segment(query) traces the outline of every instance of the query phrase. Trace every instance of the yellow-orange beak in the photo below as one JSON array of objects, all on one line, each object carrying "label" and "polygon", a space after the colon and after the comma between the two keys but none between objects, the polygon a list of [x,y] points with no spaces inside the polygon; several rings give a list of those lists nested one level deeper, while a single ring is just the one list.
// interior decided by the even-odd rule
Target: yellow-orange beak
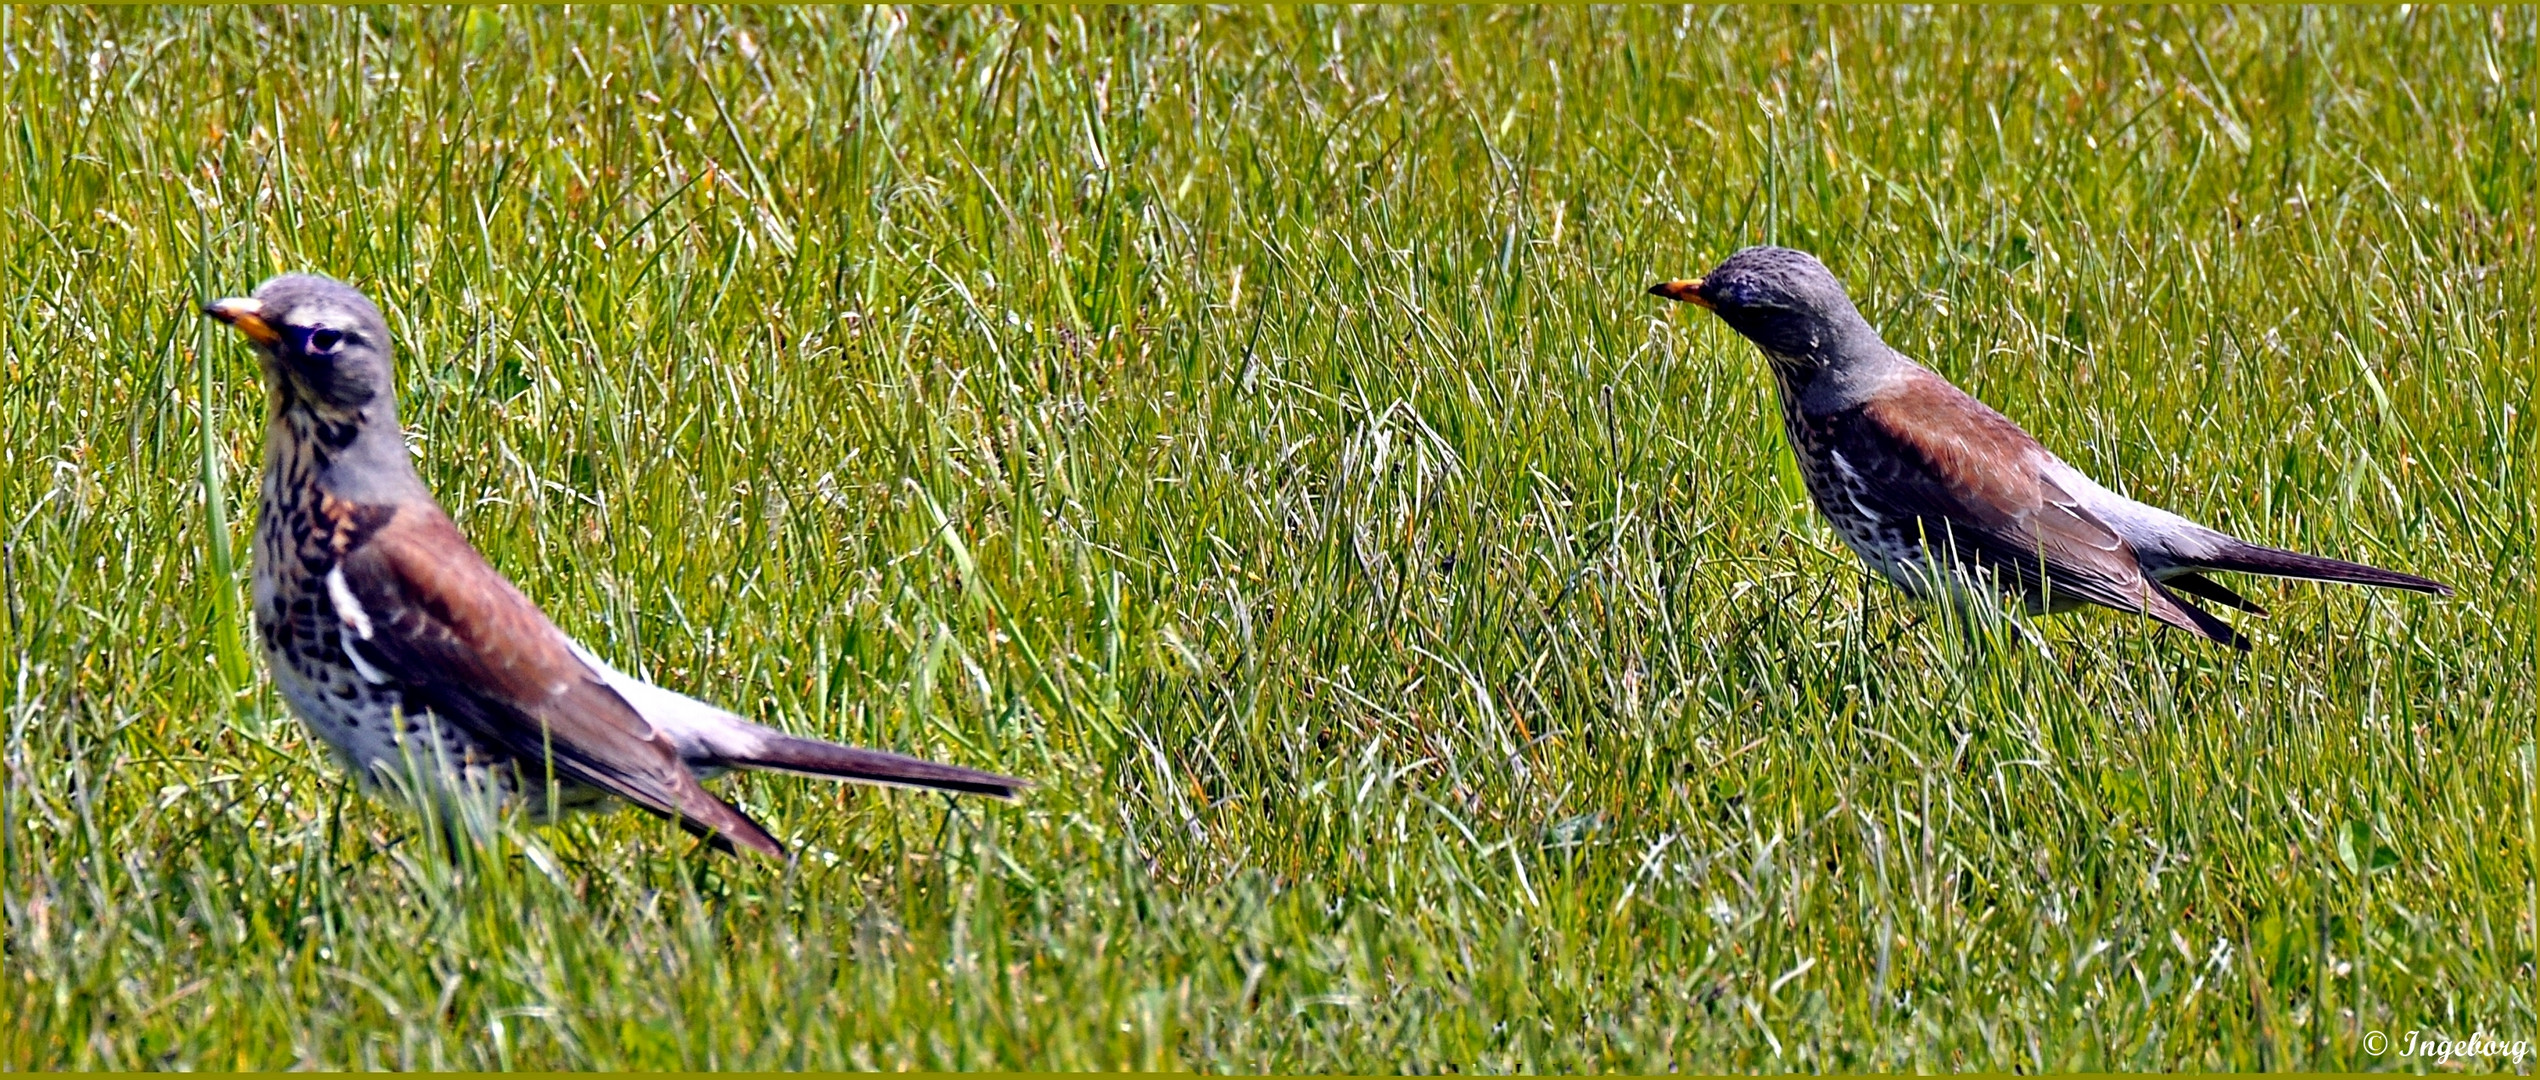
[{"label": "yellow-orange beak", "polygon": [[1703,283],[1702,279],[1687,280],[1670,280],[1653,286],[1647,291],[1652,295],[1676,301],[1689,303],[1708,309],[1712,308],[1712,304],[1700,295],[1699,291]]},{"label": "yellow-orange beak", "polygon": [[252,298],[228,298],[206,305],[203,309],[204,314],[235,328],[259,346],[271,348],[280,342],[281,336],[264,319],[262,302]]}]

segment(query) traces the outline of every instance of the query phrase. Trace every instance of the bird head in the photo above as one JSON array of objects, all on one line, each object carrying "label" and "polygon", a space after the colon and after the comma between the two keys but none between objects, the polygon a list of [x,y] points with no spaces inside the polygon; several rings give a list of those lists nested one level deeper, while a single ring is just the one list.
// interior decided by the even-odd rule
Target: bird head
[{"label": "bird head", "polygon": [[289,394],[328,412],[359,413],[393,393],[391,347],[384,320],[376,307],[358,291],[341,282],[318,275],[288,274],[267,279],[250,297],[222,299],[204,306],[203,313],[236,329],[254,345],[263,360],[277,394]]},{"label": "bird head", "polygon": [[1833,358],[1828,349],[1869,329],[1837,279],[1817,258],[1802,251],[1759,245],[1739,251],[1700,279],[1670,281],[1651,287],[1650,294],[1707,308],[1778,361],[1823,363]]}]

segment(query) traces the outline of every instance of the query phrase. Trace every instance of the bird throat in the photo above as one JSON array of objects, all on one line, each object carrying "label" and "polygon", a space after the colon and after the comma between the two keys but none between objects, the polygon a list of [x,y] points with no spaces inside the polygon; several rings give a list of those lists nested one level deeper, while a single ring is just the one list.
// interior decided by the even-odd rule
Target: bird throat
[{"label": "bird throat", "polygon": [[1785,402],[1795,402],[1812,387],[1816,380],[1825,370],[1825,366],[1817,360],[1766,349],[1761,349]]},{"label": "bird throat", "polygon": [[321,574],[333,565],[334,545],[327,542],[334,514],[320,512],[339,501],[328,480],[336,471],[334,466],[362,437],[360,421],[325,417],[300,402],[276,410],[266,434],[266,461],[260,489],[260,516],[257,552],[261,559],[287,554],[312,564],[306,569]]},{"label": "bird throat", "polygon": [[358,502],[387,503],[413,497],[430,498],[414,471],[392,396],[383,394],[364,406],[348,407],[323,400],[285,371],[271,370],[267,381],[271,408],[265,442],[265,493],[270,499],[277,483],[308,487]]}]

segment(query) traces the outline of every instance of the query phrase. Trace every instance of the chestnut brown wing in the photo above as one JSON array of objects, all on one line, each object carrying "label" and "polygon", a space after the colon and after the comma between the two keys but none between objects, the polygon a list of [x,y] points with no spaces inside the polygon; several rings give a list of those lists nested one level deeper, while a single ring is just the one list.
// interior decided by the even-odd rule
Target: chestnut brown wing
[{"label": "chestnut brown wing", "polygon": [[2147,578],[2131,545],[2046,474],[2053,457],[2013,422],[1930,372],[1919,371],[1862,407],[1852,422],[1829,425],[1829,448],[1863,477],[1863,507],[1881,515],[1916,520],[1929,543],[1948,546],[1958,557],[2009,575],[2028,594],[2080,600],[2150,616],[2235,647],[2243,640],[2226,625],[2189,605]]},{"label": "chestnut brown wing", "polygon": [[784,849],[755,822],[702,789],[665,738],[573,652],[548,618],[476,552],[438,508],[408,506],[346,548],[339,565],[344,590],[335,600],[346,625],[346,648],[448,719],[530,765],[547,761],[558,775],[610,793],[708,836],[720,846],[738,844],[781,859]]}]

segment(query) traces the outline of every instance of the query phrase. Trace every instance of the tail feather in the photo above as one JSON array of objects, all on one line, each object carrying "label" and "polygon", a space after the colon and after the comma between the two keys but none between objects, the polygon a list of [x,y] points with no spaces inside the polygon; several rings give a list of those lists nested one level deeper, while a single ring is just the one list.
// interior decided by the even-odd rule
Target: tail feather
[{"label": "tail feather", "polygon": [[1028,783],[1019,779],[887,752],[846,746],[769,731],[744,753],[725,756],[725,763],[738,767],[789,772],[825,778],[1014,799]]},{"label": "tail feather", "polygon": [[744,847],[773,859],[784,860],[791,858],[784,846],[755,821],[736,808],[708,796],[707,801],[720,808],[720,813],[695,805],[687,806],[673,819],[686,831],[703,839],[710,847],[728,854],[735,852],[736,847]]},{"label": "tail feather", "polygon": [[2237,541],[2233,541],[2214,554],[2194,559],[2194,565],[2200,569],[2246,572],[2289,578],[2395,588],[2441,596],[2453,595],[2452,587],[2423,577],[2342,560]]},{"label": "tail feather", "polygon": [[2232,590],[2200,574],[2184,573],[2163,579],[2163,583],[2172,589],[2231,608],[2262,617],[2269,614],[2267,609]]},{"label": "tail feather", "polygon": [[[626,675],[568,637],[566,644],[660,733],[671,739],[691,768],[711,770],[732,767],[782,771],[827,778],[1013,799],[1029,783],[1018,779],[885,752],[850,747],[794,736],[741,718],[716,706]],[[725,847],[731,841],[781,857],[781,848],[754,823],[700,789],[695,794],[731,815],[727,818],[710,807],[682,804],[681,811],[711,832],[710,841]]]},{"label": "tail feather", "polygon": [[2187,601],[2160,584],[2148,582],[2144,612],[2156,619],[2243,652],[2251,650],[2251,641],[2217,617]]},{"label": "tail feather", "polygon": [[675,821],[682,829],[703,839],[711,848],[730,854],[739,846],[774,859],[783,860],[789,857],[785,847],[748,815],[707,791],[692,778],[684,778],[673,794],[673,809],[659,810],[640,802],[629,800],[632,804]]}]

